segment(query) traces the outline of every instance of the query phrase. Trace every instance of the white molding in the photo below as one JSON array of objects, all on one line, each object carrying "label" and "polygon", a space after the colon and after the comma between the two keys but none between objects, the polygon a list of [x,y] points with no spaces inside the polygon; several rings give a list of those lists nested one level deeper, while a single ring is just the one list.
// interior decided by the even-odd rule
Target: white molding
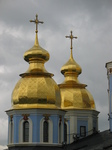
[{"label": "white molding", "polygon": [[[59,129],[59,125],[60,119],[58,122],[58,144],[59,142],[61,144],[63,141],[63,124],[61,120],[61,129]],[[60,140],[60,136],[59,138],[60,134],[59,131],[61,130],[61,143],[59,140]]]},{"label": "white molding", "polygon": [[59,114],[63,115],[67,112],[66,111],[61,109],[21,109],[17,110],[9,109],[11,110],[7,110],[6,112],[8,115],[12,115],[16,114],[17,115],[28,114],[32,115],[30,114],[39,114],[37,115],[44,114],[42,113],[48,114],[49,111],[50,115],[56,115],[54,114],[59,115],[61,115]]},{"label": "white molding", "polygon": [[95,110],[67,110],[66,114],[64,115],[67,116],[82,116],[80,115],[85,116],[89,116],[94,115],[92,116],[96,115],[95,116],[99,114],[101,112],[99,112]]},{"label": "white molding", "polygon": [[19,143],[10,144],[6,145],[9,147],[20,146],[50,146],[54,147],[55,146],[62,147],[62,144],[54,143],[43,143],[45,144],[38,142],[40,143],[36,142],[32,143],[26,143],[28,142],[24,143],[21,143],[17,144]]},{"label": "white molding", "polygon": [[69,144],[69,135],[70,137],[69,131],[69,127],[68,122],[69,121],[65,122],[67,126],[67,144]]},{"label": "white molding", "polygon": [[7,142],[12,143],[13,143],[14,137],[14,122],[10,120],[9,125],[9,141]]}]

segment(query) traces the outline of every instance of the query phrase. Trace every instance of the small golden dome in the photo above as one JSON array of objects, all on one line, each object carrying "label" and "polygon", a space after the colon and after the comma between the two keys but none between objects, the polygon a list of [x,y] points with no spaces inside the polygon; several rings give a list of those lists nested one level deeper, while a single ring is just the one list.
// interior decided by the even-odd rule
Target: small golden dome
[{"label": "small golden dome", "polygon": [[41,47],[39,46],[37,34],[37,24],[43,22],[38,21],[37,14],[36,16],[36,20],[30,22],[35,22],[36,24],[36,34],[35,43],[33,47],[27,51],[26,51],[24,55],[24,59],[29,63],[29,67],[27,71],[19,76],[21,76],[21,78],[16,85],[12,93],[12,109],[20,109],[35,108],[39,108],[58,109],[60,106],[61,102],[60,91],[58,86],[52,77],[54,75],[48,72],[47,72],[44,66],[44,63],[49,60],[49,53]]},{"label": "small golden dome", "polygon": [[72,54],[71,52],[70,58],[67,63],[65,63],[61,69],[61,73],[64,74],[67,72],[73,72],[79,74],[81,74],[82,69],[81,68],[76,62],[73,58]]},{"label": "small golden dome", "polygon": [[35,42],[35,43],[33,47],[27,51],[26,51],[24,55],[24,59],[28,62],[34,60],[35,59],[40,61],[44,61],[45,62],[49,60],[49,54],[46,50],[41,47],[40,46],[38,42],[38,38],[36,33]]},{"label": "small golden dome", "polygon": [[[82,70],[81,68],[76,62],[73,57],[72,52],[72,44],[71,47],[71,53],[70,58],[66,64],[61,68],[61,73],[64,74],[65,78],[64,82],[60,84],[59,84],[61,96],[61,108],[64,109],[87,109],[92,110],[90,109],[95,109],[95,105],[94,100],[92,96],[88,90],[87,91],[86,86],[88,85],[82,84],[78,81],[78,75],[81,74]],[[72,43],[72,39],[74,38],[71,30],[71,35],[66,37],[69,37],[71,39],[71,43]]]}]

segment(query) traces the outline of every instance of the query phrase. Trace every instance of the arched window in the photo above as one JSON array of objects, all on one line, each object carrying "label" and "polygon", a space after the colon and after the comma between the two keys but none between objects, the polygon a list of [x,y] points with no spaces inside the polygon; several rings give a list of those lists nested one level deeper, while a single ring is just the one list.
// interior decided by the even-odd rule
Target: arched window
[{"label": "arched window", "polygon": [[67,142],[67,125],[68,124],[64,123],[64,142]]},{"label": "arched window", "polygon": [[47,117],[43,117],[40,122],[40,142],[44,142],[53,143],[53,124],[52,120],[49,120],[51,119]]},{"label": "arched window", "polygon": [[23,142],[29,142],[29,122],[27,121],[26,120],[23,124]]},{"label": "arched window", "polygon": [[48,142],[49,141],[48,136],[48,124],[49,126],[48,121],[44,121],[43,126],[43,142]]},{"label": "arched window", "polygon": [[[27,120],[24,120],[23,118],[21,118],[19,123],[19,143],[25,142],[26,140],[25,140],[25,136],[27,136],[28,138],[27,138],[28,140],[27,140],[28,142],[32,142],[33,124],[32,124],[32,121],[30,117]],[[27,126],[27,129],[26,129],[26,125],[29,125]],[[26,131],[26,130],[28,130]],[[27,131],[28,131],[28,132]],[[26,133],[27,132],[27,133]],[[28,134],[28,135],[27,135]]]}]

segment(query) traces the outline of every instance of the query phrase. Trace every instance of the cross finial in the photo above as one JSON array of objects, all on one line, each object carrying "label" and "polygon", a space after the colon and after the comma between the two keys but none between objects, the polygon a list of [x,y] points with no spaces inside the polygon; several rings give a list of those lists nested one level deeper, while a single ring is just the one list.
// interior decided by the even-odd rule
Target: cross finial
[{"label": "cross finial", "polygon": [[35,33],[39,32],[38,31],[38,25],[39,23],[43,24],[44,22],[38,20],[38,15],[36,13],[36,19],[34,20],[30,20],[30,22],[34,22],[36,24],[36,28]]},{"label": "cross finial", "polygon": [[69,36],[65,36],[66,38],[70,38],[71,40],[71,47],[70,48],[72,53],[72,47],[73,49],[72,45],[72,41],[74,37],[75,38],[77,39],[77,37],[75,37],[72,35],[72,31],[71,30],[71,35]]}]

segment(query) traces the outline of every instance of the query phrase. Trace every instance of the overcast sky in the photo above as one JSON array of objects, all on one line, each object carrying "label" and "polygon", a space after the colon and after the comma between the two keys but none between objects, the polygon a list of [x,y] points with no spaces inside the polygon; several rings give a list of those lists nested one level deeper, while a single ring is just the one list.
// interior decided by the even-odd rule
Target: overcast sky
[{"label": "overcast sky", "polygon": [[24,52],[32,47],[34,43],[35,37],[35,24],[29,22],[30,19],[34,19],[37,12],[40,21],[44,21],[45,24],[39,25],[39,41],[40,45],[50,53],[50,60],[45,64],[47,71],[48,71],[54,74],[54,80],[58,83],[62,83],[64,79],[63,75],[60,72],[60,68],[68,61],[70,54],[70,40],[65,38],[66,35],[70,35],[70,31],[73,30],[73,35],[78,37],[78,39],[74,39],[73,44],[73,54],[74,58],[77,62],[82,68],[82,73],[79,78],[80,82],[88,85],[87,88],[93,96],[96,104],[96,109],[100,111],[99,120],[99,130],[101,131],[109,129],[108,124],[108,98],[107,91],[108,85],[105,64],[107,62],[112,61],[112,0],[28,0],[0,0],[0,140],[1,150],[3,149],[3,145],[7,145],[7,137],[8,129],[7,116],[5,111],[11,108],[11,94],[13,90],[15,85],[18,81],[20,79],[19,74],[25,72],[28,68],[28,63],[24,61],[23,56]]}]

